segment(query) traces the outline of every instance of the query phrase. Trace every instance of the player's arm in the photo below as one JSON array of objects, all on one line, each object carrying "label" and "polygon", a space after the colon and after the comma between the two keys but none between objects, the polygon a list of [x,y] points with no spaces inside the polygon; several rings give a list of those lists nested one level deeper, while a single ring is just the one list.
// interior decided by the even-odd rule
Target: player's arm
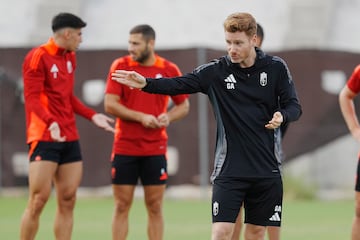
[{"label": "player's arm", "polygon": [[287,124],[290,122],[298,120],[302,114],[302,108],[300,104],[298,96],[296,91],[294,82],[290,74],[290,72],[285,62],[281,59],[279,62],[279,74],[279,78],[277,86],[277,92],[279,97],[278,101],[279,101],[280,108],[276,110],[282,114],[282,120],[281,124]]},{"label": "player's arm", "polygon": [[24,61],[23,68],[24,93],[24,98],[29,112],[33,113],[45,123],[49,127],[54,120],[53,116],[45,109],[44,105],[41,100],[47,97],[44,90],[46,75],[46,70],[40,57],[34,57],[42,53],[39,49],[36,54],[27,56],[26,60]]},{"label": "player's arm", "polygon": [[101,113],[98,113],[92,109],[84,105],[76,96],[72,95],[71,99],[71,103],[74,111],[75,113],[80,115],[87,119],[92,121],[96,126],[110,132],[115,132],[115,129],[114,129],[111,124],[115,121],[113,119]]},{"label": "player's arm", "polygon": [[[179,120],[185,117],[189,112],[190,108],[190,104],[189,99],[188,101],[189,95],[187,94],[184,94],[180,95],[170,96],[174,104],[173,105],[168,111],[167,113],[169,121],[169,123]],[[169,68],[174,72],[169,75],[172,76],[182,76],[182,74],[179,68],[176,64],[171,63]]]},{"label": "player's arm", "polygon": [[104,104],[105,112],[121,119],[125,121],[130,121],[137,122],[141,123],[144,127],[149,128],[156,128],[160,127],[159,121],[158,120],[155,116],[138,111],[133,110],[127,107],[123,104],[122,105],[120,97],[119,95],[107,93],[108,94],[105,94]]},{"label": "player's arm", "polygon": [[89,120],[96,114],[96,111],[86,106],[74,95],[72,95],[71,98],[71,104],[73,109],[76,114],[80,115],[85,118]]},{"label": "player's arm", "polygon": [[190,104],[188,99],[185,99],[184,101],[178,104],[176,104],[168,111],[169,119],[170,122],[176,121],[181,119],[186,116],[189,112],[190,108]]},{"label": "player's arm", "polygon": [[167,113],[163,113],[158,116],[158,119],[162,127],[167,127],[170,123],[181,119],[187,115],[189,111],[190,107],[190,104],[188,99],[186,99],[180,103],[174,105]]},{"label": "player's arm", "polygon": [[[211,81],[206,77],[200,77],[199,74],[195,74],[189,73],[182,76],[170,78],[157,78],[159,79],[146,78],[140,74],[134,71],[116,70],[111,73],[111,80],[118,82],[127,86],[133,88],[141,89],[146,92],[153,93],[169,95],[190,94],[198,92],[206,93],[208,88],[212,81]],[[206,75],[211,76],[210,73]]]},{"label": "player's arm", "polygon": [[28,55],[25,60],[23,66],[24,95],[24,97],[27,107],[28,111],[32,114],[34,114],[46,124],[50,132],[51,138],[55,141],[62,142],[66,140],[66,137],[61,135],[61,131],[58,122],[56,122],[50,112],[45,109],[44,105],[41,100],[46,96],[46,92],[44,90],[45,81],[46,77],[45,70],[46,69],[41,60],[41,57],[34,57],[36,56],[40,56],[44,53],[40,50],[38,50],[32,55]]},{"label": "player's arm", "polygon": [[350,90],[348,86],[346,85],[341,91],[339,95],[339,103],[342,114],[349,130],[353,137],[359,141],[360,141],[360,128],[359,123],[356,112],[354,102],[354,98],[355,98],[357,94]]}]

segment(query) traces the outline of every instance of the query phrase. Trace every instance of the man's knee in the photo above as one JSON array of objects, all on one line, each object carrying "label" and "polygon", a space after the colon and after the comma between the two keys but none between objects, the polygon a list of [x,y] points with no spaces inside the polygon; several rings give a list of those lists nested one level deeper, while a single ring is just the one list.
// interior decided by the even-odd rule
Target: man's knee
[{"label": "man's knee", "polygon": [[149,213],[149,214],[153,215],[157,215],[161,214],[162,210],[162,201],[160,200],[153,200],[151,201],[146,201],[146,206]]},{"label": "man's knee", "polygon": [[72,211],[74,209],[76,200],[76,192],[71,192],[69,193],[61,193],[59,197],[58,195],[58,205],[60,210],[68,211]]},{"label": "man's knee", "polygon": [[231,239],[231,236],[233,232],[234,227],[234,223],[222,222],[217,222],[212,224],[212,240],[216,240]]},{"label": "man's knee", "polygon": [[265,226],[262,226],[250,224],[246,224],[245,233],[245,240],[263,240],[265,236],[265,232],[266,228]]},{"label": "man's knee", "polygon": [[41,215],[40,214],[45,205],[48,200],[49,197],[45,195],[41,194],[34,194],[31,198],[29,204],[28,209],[29,207],[30,213],[33,216]]}]

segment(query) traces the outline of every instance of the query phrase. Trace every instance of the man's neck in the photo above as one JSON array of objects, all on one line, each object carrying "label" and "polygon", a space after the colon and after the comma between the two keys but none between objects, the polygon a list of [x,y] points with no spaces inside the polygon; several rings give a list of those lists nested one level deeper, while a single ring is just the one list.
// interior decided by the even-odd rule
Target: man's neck
[{"label": "man's neck", "polygon": [[144,61],[140,63],[140,65],[145,66],[152,66],[154,65],[156,61],[156,57],[155,53],[151,53],[153,54],[150,54],[148,58]]},{"label": "man's neck", "polygon": [[248,58],[243,61],[239,63],[240,67],[244,68],[248,68],[254,65],[255,64],[256,56],[256,52],[254,47],[250,52],[249,56],[248,57]]}]

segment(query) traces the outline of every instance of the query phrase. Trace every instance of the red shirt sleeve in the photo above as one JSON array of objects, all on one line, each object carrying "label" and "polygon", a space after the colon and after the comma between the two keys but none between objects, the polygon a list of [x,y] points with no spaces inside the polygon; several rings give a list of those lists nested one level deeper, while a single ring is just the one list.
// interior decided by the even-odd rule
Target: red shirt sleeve
[{"label": "red shirt sleeve", "polygon": [[115,71],[117,69],[126,69],[124,63],[124,59],[122,58],[117,58],[119,59],[115,59],[111,65],[109,71],[106,81],[105,93],[112,94],[120,95],[121,97],[122,89],[123,85],[111,79],[111,73]]},{"label": "red shirt sleeve", "polygon": [[74,111],[75,113],[80,115],[87,119],[91,120],[93,116],[93,115],[97,114],[95,113],[97,112],[83,104],[76,96],[72,95],[71,99],[71,103]]},{"label": "red shirt sleeve", "polygon": [[359,93],[360,91],[360,65],[358,65],[354,70],[347,83],[348,88],[355,93]]},{"label": "red shirt sleeve", "polygon": [[54,121],[53,117],[51,115],[44,106],[48,106],[48,100],[45,94],[43,94],[44,88],[44,84],[46,77],[46,75],[43,63],[41,60],[41,56],[45,53],[40,49],[36,49],[31,52],[24,61],[23,68],[24,93],[24,97],[28,107],[28,111],[34,113],[48,125]]}]

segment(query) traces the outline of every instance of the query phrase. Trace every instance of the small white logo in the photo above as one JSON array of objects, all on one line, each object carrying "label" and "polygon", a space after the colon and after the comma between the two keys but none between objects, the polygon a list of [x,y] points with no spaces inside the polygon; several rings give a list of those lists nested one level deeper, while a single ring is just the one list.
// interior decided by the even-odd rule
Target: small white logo
[{"label": "small white logo", "polygon": [[282,210],[282,209],[281,205],[276,205],[274,211],[277,212],[281,212]]},{"label": "small white logo", "polygon": [[234,74],[231,74],[225,79],[224,80],[226,84],[226,88],[229,89],[235,89],[235,85],[236,81],[234,76],[232,75]]},{"label": "small white logo", "polygon": [[59,71],[58,66],[57,68],[56,64],[53,64],[50,70],[50,71],[53,75],[53,78],[57,78],[57,75]]},{"label": "small white logo", "polygon": [[156,78],[162,78],[164,76],[160,73],[157,73],[155,77]]},{"label": "small white logo", "polygon": [[281,221],[281,220],[280,216],[278,212],[275,212],[271,218],[268,219],[271,221]]},{"label": "small white logo", "polygon": [[72,73],[73,71],[73,69],[71,61],[68,60],[67,63],[67,69],[68,73]]},{"label": "small white logo", "polygon": [[275,213],[268,219],[271,221],[279,221],[277,222],[281,221],[280,212],[281,214],[282,209],[281,205],[276,205],[274,209]]},{"label": "small white logo", "polygon": [[236,83],[235,76],[234,78],[233,74],[231,74],[225,79],[223,80],[226,82]]},{"label": "small white logo", "polygon": [[213,215],[216,216],[218,215],[219,211],[219,203],[215,201],[213,204]]},{"label": "small white logo", "polygon": [[260,81],[259,81],[261,86],[266,86],[267,84],[267,73],[263,72],[260,74]]}]

